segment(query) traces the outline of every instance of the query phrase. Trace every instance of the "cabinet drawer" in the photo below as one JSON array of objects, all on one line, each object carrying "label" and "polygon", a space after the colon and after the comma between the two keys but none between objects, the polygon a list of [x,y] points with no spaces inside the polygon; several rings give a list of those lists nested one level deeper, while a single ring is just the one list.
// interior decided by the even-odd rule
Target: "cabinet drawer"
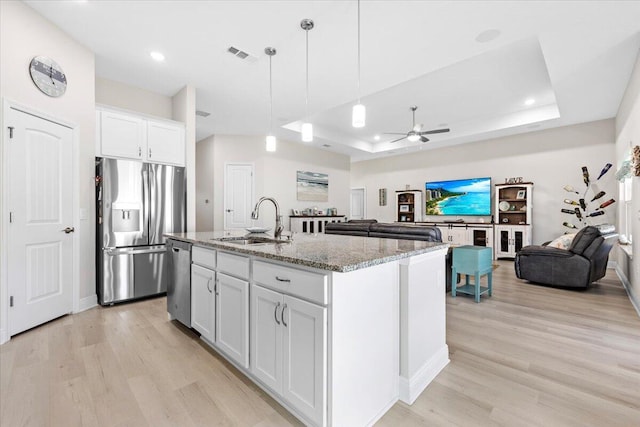
[{"label": "cabinet drawer", "polygon": [[217,261],[217,270],[235,277],[248,280],[249,278],[249,258],[244,256],[235,255],[224,252],[218,252]]},{"label": "cabinet drawer", "polygon": [[324,305],[328,303],[327,286],[327,276],[322,274],[305,271],[260,261],[254,261],[253,266],[253,275],[254,281],[258,283],[286,294],[295,296]]},{"label": "cabinet drawer", "polygon": [[196,264],[212,269],[216,269],[216,251],[195,246],[192,246],[192,263]]}]

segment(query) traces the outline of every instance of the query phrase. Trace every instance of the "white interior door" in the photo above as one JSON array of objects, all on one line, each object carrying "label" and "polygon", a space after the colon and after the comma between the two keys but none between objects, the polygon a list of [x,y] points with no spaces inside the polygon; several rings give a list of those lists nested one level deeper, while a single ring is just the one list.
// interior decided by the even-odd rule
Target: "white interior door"
[{"label": "white interior door", "polygon": [[365,219],[365,188],[353,188],[351,190],[350,219]]},{"label": "white interior door", "polygon": [[8,287],[10,299],[9,324],[9,335],[13,335],[72,311],[73,226],[72,197],[72,155],[73,133],[71,128],[10,108],[7,111],[6,125],[13,128],[7,149],[8,155],[9,188],[8,265]]},{"label": "white interior door", "polygon": [[224,193],[224,229],[244,228],[252,226],[251,214],[253,201],[253,164],[239,163],[225,164]]}]

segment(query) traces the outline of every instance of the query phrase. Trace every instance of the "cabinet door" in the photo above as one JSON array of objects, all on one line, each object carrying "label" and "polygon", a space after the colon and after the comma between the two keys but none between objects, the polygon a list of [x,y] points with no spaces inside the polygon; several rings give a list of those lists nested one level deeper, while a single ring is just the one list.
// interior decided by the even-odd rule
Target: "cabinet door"
[{"label": "cabinet door", "polygon": [[284,353],[283,396],[299,411],[319,425],[323,425],[324,413],[324,408],[326,400],[326,308],[285,295],[282,317],[282,323],[284,334]]},{"label": "cabinet door", "polygon": [[525,230],[523,229],[521,230],[513,230],[513,241],[512,239],[513,247],[513,254],[517,253],[519,251],[526,245],[525,240]]},{"label": "cabinet door", "polygon": [[213,292],[215,281],[215,272],[197,265],[192,264],[191,269],[191,327],[198,331],[204,338],[211,342],[215,342],[215,331],[214,327],[215,313],[215,296]]},{"label": "cabinet door", "polygon": [[469,233],[467,229],[463,227],[454,227],[448,231],[449,239],[449,243],[456,245],[466,245],[471,244],[468,237]]},{"label": "cabinet door", "polygon": [[282,394],[282,371],[283,367],[282,356],[283,342],[282,334],[281,312],[283,304],[283,295],[253,284],[251,295],[251,372],[263,383],[279,394]]},{"label": "cabinet door", "polygon": [[102,111],[100,115],[101,119],[100,128],[100,155],[107,157],[111,157],[135,159],[142,159],[142,155],[144,150],[145,132],[145,124],[143,119],[127,115],[112,112]]},{"label": "cabinet door", "polygon": [[511,243],[511,233],[509,227],[496,227],[497,242],[496,253],[496,257],[509,256],[511,251],[510,249]]},{"label": "cabinet door", "polygon": [[249,315],[248,282],[218,272],[216,288],[216,343],[219,348],[243,367],[248,367],[249,341]]},{"label": "cabinet door", "polygon": [[166,123],[149,120],[147,123],[147,149],[145,155],[148,161],[154,163],[163,163],[181,166],[185,166],[185,130],[183,126],[178,125],[171,123]]}]

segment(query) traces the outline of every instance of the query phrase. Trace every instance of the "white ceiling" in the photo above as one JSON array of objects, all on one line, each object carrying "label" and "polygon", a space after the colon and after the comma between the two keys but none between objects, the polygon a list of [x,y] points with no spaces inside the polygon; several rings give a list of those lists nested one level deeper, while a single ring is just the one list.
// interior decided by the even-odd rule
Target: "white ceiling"
[{"label": "white ceiling", "polygon": [[[315,138],[311,145],[350,155],[354,161],[476,141],[483,139],[608,118],[616,114],[640,46],[640,1],[387,1],[361,0],[361,98],[367,109],[367,126],[360,129],[351,128],[351,107],[357,99],[357,0],[325,1],[55,1],[25,2],[96,53],[96,75],[170,96],[189,83],[197,88],[197,109],[212,113],[208,118],[197,118],[197,140],[216,134],[266,135],[269,129],[268,90],[268,58],[263,51],[269,45],[279,51],[273,58],[274,123],[276,137],[299,142],[298,124],[305,119],[305,33],[300,27],[301,18],[313,19],[316,27],[309,32],[309,119],[314,125]],[[411,129],[411,105],[417,105],[416,122],[428,129],[447,126],[452,132],[429,136],[429,143],[403,141],[390,145],[393,135],[383,135],[379,142],[373,136],[387,132],[406,132]],[[230,45],[252,54],[253,58],[243,61],[226,52]],[[475,41],[486,30],[499,30],[499,37],[487,42]],[[164,53],[166,61],[158,64],[148,56],[153,49]],[[529,107],[523,104],[530,97],[537,101]]]}]

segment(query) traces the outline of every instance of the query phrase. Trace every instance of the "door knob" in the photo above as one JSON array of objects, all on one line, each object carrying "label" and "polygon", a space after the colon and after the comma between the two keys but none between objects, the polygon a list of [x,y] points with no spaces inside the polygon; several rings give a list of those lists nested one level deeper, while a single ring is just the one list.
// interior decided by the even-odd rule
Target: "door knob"
[{"label": "door knob", "polygon": [[62,231],[66,233],[67,234],[71,233],[75,231],[74,227],[67,227],[64,229],[59,231]]},{"label": "door knob", "polygon": [[227,209],[226,212],[231,213],[229,212],[233,212],[233,210],[229,209]]}]

